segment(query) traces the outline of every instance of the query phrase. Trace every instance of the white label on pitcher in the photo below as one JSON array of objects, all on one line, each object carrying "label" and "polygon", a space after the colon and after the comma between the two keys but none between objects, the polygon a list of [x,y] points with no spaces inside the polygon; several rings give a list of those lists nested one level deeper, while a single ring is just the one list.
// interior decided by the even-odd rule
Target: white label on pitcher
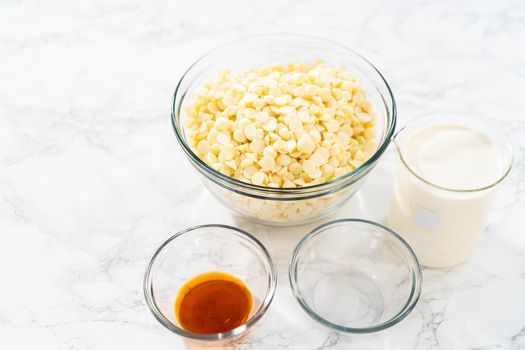
[{"label": "white label on pitcher", "polygon": [[438,220],[438,215],[434,212],[428,209],[421,207],[417,206],[416,208],[415,217],[415,223],[427,229],[432,230],[433,230],[437,228]]}]

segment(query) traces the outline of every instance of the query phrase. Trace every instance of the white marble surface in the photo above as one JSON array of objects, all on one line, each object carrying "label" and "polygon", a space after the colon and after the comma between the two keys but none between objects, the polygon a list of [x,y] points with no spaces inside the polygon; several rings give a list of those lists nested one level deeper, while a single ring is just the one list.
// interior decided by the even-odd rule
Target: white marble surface
[{"label": "white marble surface", "polygon": [[[37,1],[0,1],[0,308],[0,348],[6,349],[184,349],[182,340],[159,325],[146,308],[142,292],[142,279],[147,260],[159,244],[177,230],[199,223],[232,223],[255,234],[267,245],[277,265],[280,277],[277,294],[271,309],[251,333],[232,349],[525,349],[525,181],[525,45],[525,3],[521,1],[213,1]],[[287,268],[290,252],[303,233],[312,226],[293,229],[264,228],[232,217],[202,186],[177,146],[169,121],[171,95],[181,74],[196,58],[214,46],[246,34],[289,32],[312,34],[333,39],[358,50],[376,64],[390,82],[398,102],[400,122],[432,109],[462,110],[487,117],[507,132],[516,152],[515,168],[503,185],[480,249],[467,265],[448,270],[424,270],[424,287],[419,305],[406,320],[387,331],[365,336],[336,334],[311,321],[295,302],[288,287]],[[386,210],[394,156],[391,151],[374,172],[367,185],[337,216],[356,216],[381,220]]]}]

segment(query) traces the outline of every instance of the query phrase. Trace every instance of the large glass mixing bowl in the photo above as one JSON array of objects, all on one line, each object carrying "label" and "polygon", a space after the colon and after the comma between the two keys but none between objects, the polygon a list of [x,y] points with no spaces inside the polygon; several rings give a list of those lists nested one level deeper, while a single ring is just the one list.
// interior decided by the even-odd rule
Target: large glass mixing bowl
[{"label": "large glass mixing bowl", "polygon": [[[366,176],[376,164],[388,146],[396,125],[396,108],[394,98],[390,88],[380,72],[367,60],[352,50],[334,42],[308,36],[279,34],[249,37],[226,44],[210,52],[195,62],[186,72],[180,81],[175,91],[171,118],[176,137],[191,164],[200,174],[205,185],[216,198],[235,213],[260,223],[284,226],[295,225],[313,221],[331,212],[341,206],[361,187]],[[184,107],[192,102],[195,96],[195,90],[205,82],[215,79],[220,70],[240,71],[262,65],[296,62],[311,63],[320,59],[331,65],[342,65],[359,78],[360,84],[373,108],[376,118],[377,148],[370,158],[358,168],[329,182],[301,188],[270,188],[242,182],[227,176],[215,170],[198,157],[188,144],[184,126],[185,120]]]}]

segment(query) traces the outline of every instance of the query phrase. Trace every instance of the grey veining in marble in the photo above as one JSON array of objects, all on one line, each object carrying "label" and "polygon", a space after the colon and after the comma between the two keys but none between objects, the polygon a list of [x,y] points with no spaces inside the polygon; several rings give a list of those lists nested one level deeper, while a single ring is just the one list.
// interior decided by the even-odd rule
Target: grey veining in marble
[{"label": "grey veining in marble", "polygon": [[[377,1],[165,1],[67,1],[63,0],[31,1],[4,0],[0,2],[0,277],[0,348],[9,349],[184,349],[182,340],[159,325],[146,308],[142,292],[142,277],[149,257],[163,240],[182,228],[201,223],[235,224],[257,236],[269,248],[279,271],[279,286],[271,309],[252,332],[231,348],[249,349],[525,349],[525,97],[525,1]],[[293,298],[287,280],[288,259],[294,245],[313,225],[291,229],[266,228],[233,217],[200,184],[176,143],[169,121],[171,94],[182,73],[198,57],[218,44],[243,36],[271,32],[289,32],[310,34],[335,40],[358,50],[376,65],[390,83],[398,102],[400,123],[420,113],[438,109],[459,110],[486,117],[505,131],[515,148],[515,167],[502,187],[483,240],[473,259],[463,266],[446,270],[424,269],[424,286],[419,305],[403,322],[379,334],[353,336],[330,331],[310,320]],[[364,187],[335,217],[356,216],[382,221],[387,209],[385,193],[390,193],[394,155],[391,149]]]}]

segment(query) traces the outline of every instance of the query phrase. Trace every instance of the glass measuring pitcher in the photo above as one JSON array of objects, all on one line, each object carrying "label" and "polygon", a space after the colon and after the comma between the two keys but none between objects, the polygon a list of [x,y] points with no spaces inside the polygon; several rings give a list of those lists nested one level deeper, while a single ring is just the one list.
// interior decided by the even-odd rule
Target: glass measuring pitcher
[{"label": "glass measuring pitcher", "polygon": [[513,157],[512,148],[504,135],[491,126],[476,118],[448,112],[440,112],[426,115],[411,121],[398,132],[393,138],[399,157],[395,177],[394,195],[387,221],[388,225],[404,237],[414,250],[423,265],[431,267],[449,267],[465,262],[473,253],[483,233],[491,206],[494,200],[497,188],[510,171]]}]

